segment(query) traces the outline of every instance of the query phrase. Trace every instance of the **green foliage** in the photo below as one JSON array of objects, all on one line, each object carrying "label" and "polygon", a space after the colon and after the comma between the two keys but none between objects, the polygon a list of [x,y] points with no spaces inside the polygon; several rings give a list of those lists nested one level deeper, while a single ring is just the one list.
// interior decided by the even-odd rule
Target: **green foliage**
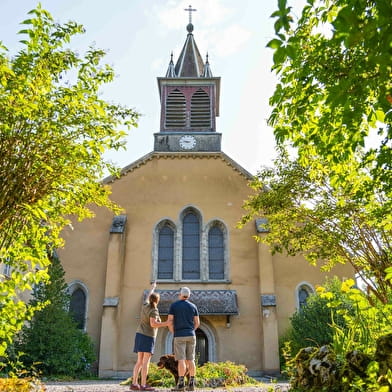
[{"label": "green foliage", "polygon": [[23,378],[0,378],[0,390],[3,392],[44,392],[45,388],[43,384],[37,379]]},{"label": "green foliage", "polygon": [[[318,290],[321,297],[328,300],[328,307],[334,311],[338,316],[343,318],[345,324],[344,329],[333,320],[332,326],[334,331],[332,345],[333,349],[340,360],[343,360],[349,352],[356,350],[369,355],[374,355],[378,339],[391,332],[392,318],[392,292],[389,296],[389,303],[385,304],[381,302],[375,297],[368,298],[362,291],[355,287],[353,280],[349,279],[341,283],[340,290],[340,294],[332,292],[325,288],[321,287]],[[349,301],[352,305],[352,309],[348,308],[344,305]]]},{"label": "green foliage", "polygon": [[103,159],[103,153],[109,149],[118,149],[124,146],[126,133],[121,128],[128,129],[136,124],[137,114],[131,109],[107,102],[100,97],[100,87],[114,79],[114,72],[109,66],[101,64],[105,52],[92,47],[82,56],[71,50],[69,44],[74,35],[83,33],[83,27],[75,22],[56,23],[47,11],[39,7],[29,12],[29,18],[23,22],[25,28],[20,33],[26,38],[22,40],[23,48],[11,57],[4,46],[0,46],[0,110],[1,114],[0,135],[0,175],[2,179],[0,187],[0,260],[13,268],[10,278],[0,277],[0,356],[4,355],[6,348],[25,320],[31,318],[34,311],[33,307],[28,308],[23,300],[24,293],[47,278],[46,269],[49,263],[48,252],[63,245],[59,232],[71,222],[64,217],[72,215],[80,219],[93,216],[93,212],[86,206],[93,204],[119,210],[109,199],[110,190],[99,182],[108,171],[114,174],[115,168]]},{"label": "green foliage", "polygon": [[[326,261],[329,266],[336,263],[351,263],[357,273],[361,274],[369,289],[385,303],[392,284],[386,278],[386,269],[392,265],[392,144],[392,48],[390,44],[392,4],[389,0],[322,0],[318,1],[308,0],[299,19],[296,21],[286,0],[278,0],[278,9],[274,12],[276,37],[267,44],[274,50],[274,69],[280,79],[270,100],[273,109],[268,123],[274,127],[275,138],[280,149],[275,170],[263,169],[253,185],[258,194],[244,206],[250,211],[241,223],[247,222],[253,215],[263,215],[268,219],[270,232],[263,240],[276,251],[291,254],[303,252],[309,261],[314,264],[320,260]],[[294,150],[296,157],[289,159],[285,150],[289,147]]]},{"label": "green foliage", "polygon": [[[274,167],[261,170],[251,185],[256,192],[245,202],[244,207],[248,214],[242,218],[242,225],[256,215],[262,215],[268,219],[267,234],[257,239],[270,245],[273,252],[285,252],[289,255],[302,254],[313,265],[319,264],[324,269],[330,269],[334,264],[349,263],[367,285],[369,290],[375,293],[382,301],[387,302],[387,293],[392,287],[392,281],[386,279],[386,268],[391,264],[392,228],[388,228],[382,219],[378,220],[368,209],[369,200],[359,200],[349,189],[337,188],[331,185],[331,172],[326,161],[317,176],[310,173],[311,169],[302,165],[298,160],[292,160],[282,146],[279,157],[274,161]],[[373,200],[382,200],[382,196],[377,194],[375,188]],[[374,201],[374,206],[379,202]]]},{"label": "green foliage", "polygon": [[332,323],[343,331],[345,330],[345,321],[342,315],[339,314],[338,310],[343,309],[348,313],[352,312],[352,302],[346,297],[342,298],[340,294],[340,281],[336,278],[326,282],[325,287],[337,297],[341,299],[339,307],[332,309],[328,307],[328,299],[317,294],[310,295],[305,306],[295,312],[290,320],[290,327],[281,341],[282,350],[285,351],[285,356],[292,358],[302,348],[310,346],[321,346],[330,344],[333,340],[334,330]]},{"label": "green foliage", "polygon": [[[245,366],[240,364],[236,364],[227,360],[226,362],[208,362],[201,366],[197,366],[196,375],[197,388],[233,387],[243,385],[255,385],[259,383],[256,380],[250,377],[246,374],[247,370]],[[174,386],[174,376],[166,369],[159,369],[155,363],[151,363],[148,376],[148,383],[153,386],[166,388]],[[122,385],[127,385],[131,383],[131,378],[122,383]]]},{"label": "green foliage", "polygon": [[67,292],[67,286],[64,279],[64,271],[57,257],[54,257],[49,269],[50,282],[39,286],[34,292],[31,304],[46,302],[50,303],[44,308],[36,312],[29,324],[24,326],[15,347],[16,351],[23,352],[22,360],[25,367],[29,368],[34,365],[44,376],[59,375],[65,375],[73,377],[89,374],[92,363],[95,359],[93,344],[87,334],[77,328],[77,326],[68,311],[69,299]]},{"label": "green foliage", "polygon": [[231,387],[247,384],[257,384],[257,381],[250,377],[246,374],[247,370],[245,366],[240,364],[236,364],[230,361],[221,362],[215,363],[207,362],[197,370],[197,386],[201,388],[208,387],[216,387],[220,386]]},{"label": "green foliage", "polygon": [[[359,198],[371,192],[375,185],[384,195],[387,206],[382,207],[380,212],[391,211],[391,191],[392,147],[390,143],[392,119],[392,48],[390,44],[392,5],[389,0],[324,0],[318,1],[308,0],[299,19],[295,21],[286,0],[279,0],[278,11],[271,15],[276,18],[275,29],[276,37],[267,45],[274,49],[274,69],[279,76],[279,83],[271,100],[273,111],[269,121],[275,129],[275,136],[279,142],[287,140],[297,147],[302,165],[309,165],[318,172],[321,168],[318,160],[314,161],[314,157],[321,157],[328,162],[334,183],[345,188],[350,186],[356,189]],[[378,146],[373,147],[360,156],[356,155],[366,144],[368,135],[378,135]],[[369,179],[364,183],[355,175],[365,167],[370,168]]]},{"label": "green foliage", "polygon": [[39,373],[34,366],[28,368],[27,370],[21,361],[19,355],[14,355],[14,359],[13,362],[3,363],[0,364],[0,391],[5,392],[44,392],[46,389],[40,380]]},{"label": "green foliage", "polygon": [[[294,357],[286,345],[284,351],[287,362],[287,372],[292,380],[293,391],[335,391],[342,392],[361,391],[388,392],[392,386],[392,335],[391,331],[392,319],[392,296],[389,296],[389,303],[385,304],[373,296],[368,296],[354,286],[354,281],[350,279],[343,282],[333,291],[323,287],[318,288],[319,296],[327,301],[327,305],[334,315],[331,326],[333,332],[332,341],[329,346],[303,348]],[[336,320],[337,316],[344,319],[344,327],[337,325]]]}]

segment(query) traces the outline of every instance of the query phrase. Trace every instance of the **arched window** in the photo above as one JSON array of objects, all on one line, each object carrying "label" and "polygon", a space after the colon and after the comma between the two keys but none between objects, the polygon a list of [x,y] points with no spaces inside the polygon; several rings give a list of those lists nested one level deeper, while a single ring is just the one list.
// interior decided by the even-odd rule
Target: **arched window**
[{"label": "arched window", "polygon": [[200,224],[199,219],[196,214],[192,212],[188,212],[183,219],[182,244],[182,279],[200,279]]},{"label": "arched window", "polygon": [[71,293],[70,307],[69,311],[76,323],[78,328],[83,330],[85,329],[86,309],[86,295],[84,291],[80,287],[75,290]]},{"label": "arched window", "polygon": [[157,275],[158,279],[173,279],[174,252],[174,232],[172,228],[166,223],[159,231],[158,242],[158,273]]},{"label": "arched window", "polygon": [[187,205],[180,211],[177,223],[166,216],[158,221],[154,228],[152,242],[152,279],[164,281],[192,281],[213,282],[229,280],[229,233],[226,225],[222,220],[215,218],[203,225],[203,213],[195,206]]},{"label": "arched window", "polygon": [[224,280],[224,236],[222,230],[217,226],[213,226],[208,233],[208,256],[209,278],[211,280]]},{"label": "arched window", "polygon": [[176,89],[169,93],[167,97],[166,105],[165,128],[182,128],[186,127],[186,102],[185,97],[182,92]]},{"label": "arched window", "polygon": [[313,287],[308,284],[304,283],[301,283],[297,288],[297,299],[298,309],[299,309],[303,308],[306,304],[309,296],[314,293]]},{"label": "arched window", "polygon": [[211,128],[211,111],[210,98],[208,94],[203,90],[199,89],[192,95],[191,102],[191,128]]}]

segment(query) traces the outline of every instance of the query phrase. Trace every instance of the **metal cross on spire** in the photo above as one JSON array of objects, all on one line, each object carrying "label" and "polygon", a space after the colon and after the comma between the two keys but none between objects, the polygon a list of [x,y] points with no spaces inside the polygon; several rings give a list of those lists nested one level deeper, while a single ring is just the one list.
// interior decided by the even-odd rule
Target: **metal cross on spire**
[{"label": "metal cross on spire", "polygon": [[192,22],[192,12],[197,11],[195,8],[194,10],[190,4],[189,7],[189,8],[183,10],[190,12],[189,13],[189,24],[193,23]]}]

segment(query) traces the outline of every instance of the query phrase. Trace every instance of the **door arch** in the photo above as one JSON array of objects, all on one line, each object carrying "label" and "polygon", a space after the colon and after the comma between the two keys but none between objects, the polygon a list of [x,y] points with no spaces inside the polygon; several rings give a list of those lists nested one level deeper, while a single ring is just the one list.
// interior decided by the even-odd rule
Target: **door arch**
[{"label": "door arch", "polygon": [[209,350],[209,344],[207,335],[199,328],[196,331],[196,357],[197,361],[200,366],[208,362],[209,358],[208,352]]},{"label": "door arch", "polygon": [[[197,335],[199,330],[205,336],[204,341],[206,348],[205,352],[206,354],[206,362],[216,362],[216,334],[215,330],[211,327],[204,321],[200,320],[200,326],[196,332]],[[164,340],[164,348],[165,354],[173,354],[173,334],[168,331]],[[196,344],[198,343],[198,339],[196,336]],[[199,342],[201,343],[202,339],[201,337]],[[201,364],[198,356],[199,364]],[[196,349],[196,356],[197,354],[197,347]]]}]

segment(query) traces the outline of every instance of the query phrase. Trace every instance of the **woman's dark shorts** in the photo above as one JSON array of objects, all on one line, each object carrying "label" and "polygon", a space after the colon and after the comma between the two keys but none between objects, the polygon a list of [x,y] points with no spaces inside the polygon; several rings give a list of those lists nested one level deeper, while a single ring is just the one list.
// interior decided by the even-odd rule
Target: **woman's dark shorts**
[{"label": "woman's dark shorts", "polygon": [[137,353],[138,352],[148,352],[153,354],[154,352],[155,339],[152,337],[147,336],[140,333],[136,333],[135,337],[134,346],[133,352]]}]

